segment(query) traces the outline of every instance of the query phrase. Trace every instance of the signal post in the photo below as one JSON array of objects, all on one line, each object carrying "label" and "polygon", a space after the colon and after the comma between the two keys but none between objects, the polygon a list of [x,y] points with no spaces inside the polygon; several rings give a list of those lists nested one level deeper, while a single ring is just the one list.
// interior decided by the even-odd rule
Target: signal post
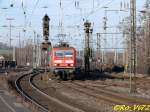
[{"label": "signal post", "polygon": [[91,37],[93,30],[91,27],[91,23],[87,21],[84,23],[85,30],[84,28],[85,32],[85,41],[84,56],[84,60],[85,74],[86,72],[88,76],[90,73],[90,62],[92,58],[92,50],[91,46],[92,48],[91,44],[90,44],[92,39],[91,38]]},{"label": "signal post", "polygon": [[49,23],[50,19],[46,13],[45,16],[43,18],[43,32],[44,42],[42,42],[42,51],[44,52],[45,56],[45,75],[43,75],[42,80],[48,80],[49,78],[47,74],[47,68],[48,62],[47,64],[48,56],[48,51],[51,51],[49,50],[51,46],[51,42],[49,42]]}]

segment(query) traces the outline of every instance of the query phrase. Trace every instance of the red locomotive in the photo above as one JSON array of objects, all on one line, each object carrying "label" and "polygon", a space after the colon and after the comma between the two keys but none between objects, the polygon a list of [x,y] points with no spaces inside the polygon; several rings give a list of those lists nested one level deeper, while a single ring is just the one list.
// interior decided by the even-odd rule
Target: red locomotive
[{"label": "red locomotive", "polygon": [[65,44],[62,45],[61,43],[61,45],[53,47],[51,51],[49,64],[52,71],[58,76],[62,79],[66,79],[71,78],[73,74],[74,74],[77,69],[81,68],[81,67],[82,62],[81,59],[77,58],[76,53],[76,49],[72,47],[69,47],[69,45]]}]

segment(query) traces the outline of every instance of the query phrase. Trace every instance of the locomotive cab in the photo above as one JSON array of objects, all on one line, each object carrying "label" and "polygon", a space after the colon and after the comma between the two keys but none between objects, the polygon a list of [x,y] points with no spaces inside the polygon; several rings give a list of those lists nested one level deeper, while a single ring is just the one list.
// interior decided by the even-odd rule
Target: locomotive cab
[{"label": "locomotive cab", "polygon": [[51,69],[54,73],[58,75],[62,78],[62,74],[63,75],[64,75],[63,77],[70,77],[70,74],[73,74],[75,72],[76,64],[76,52],[75,48],[71,47],[53,47],[50,55],[50,60],[49,64]]}]

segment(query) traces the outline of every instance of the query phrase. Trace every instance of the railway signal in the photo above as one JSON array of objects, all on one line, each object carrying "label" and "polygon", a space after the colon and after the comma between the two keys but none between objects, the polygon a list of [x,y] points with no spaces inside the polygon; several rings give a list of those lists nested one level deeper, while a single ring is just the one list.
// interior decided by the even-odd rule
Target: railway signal
[{"label": "railway signal", "polygon": [[[47,64],[48,54],[48,50],[51,50],[49,49],[51,46],[51,42],[49,42],[49,23],[50,19],[48,15],[46,13],[45,16],[43,18],[43,32],[44,42],[42,44],[42,50],[45,51],[45,57],[44,55],[45,59],[45,75],[47,71],[46,68],[47,70]],[[42,79],[45,79],[46,78],[48,81],[48,77],[46,74],[45,78],[43,77]]]},{"label": "railway signal", "polygon": [[48,49],[51,45],[50,41],[49,43],[49,37],[48,39],[49,35],[49,23],[50,19],[47,14],[43,17],[43,32],[44,42],[42,44],[42,49],[44,50],[48,50]]},{"label": "railway signal", "polygon": [[43,17],[43,35],[45,40],[48,40],[49,34],[49,23],[50,19],[47,14]]},{"label": "railway signal", "polygon": [[84,23],[85,30],[84,28],[85,32],[85,45],[84,58],[84,62],[85,66],[84,64],[85,68],[85,72],[89,73],[88,74],[89,76],[90,66],[90,60],[92,57],[92,48],[91,47],[93,46],[90,45],[92,38],[91,37],[93,30],[91,27],[91,23],[87,21]]}]

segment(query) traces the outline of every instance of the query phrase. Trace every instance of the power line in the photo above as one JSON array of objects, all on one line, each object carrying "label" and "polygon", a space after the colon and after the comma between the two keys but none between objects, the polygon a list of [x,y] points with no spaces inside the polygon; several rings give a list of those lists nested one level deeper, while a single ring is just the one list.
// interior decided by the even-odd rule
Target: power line
[{"label": "power line", "polygon": [[[38,5],[40,0],[37,0],[36,3],[33,8],[31,12],[31,14],[29,18],[28,19],[29,21],[27,21],[27,24],[32,22],[31,21],[33,19],[31,19],[34,14],[35,11]],[[31,25],[31,24],[30,23],[30,25]]]},{"label": "power line", "polygon": [[116,0],[112,0],[110,1],[104,5],[96,9],[95,11],[93,10],[85,17],[88,18],[88,17],[101,9],[102,9],[107,6],[111,4],[111,3],[115,1]]}]

